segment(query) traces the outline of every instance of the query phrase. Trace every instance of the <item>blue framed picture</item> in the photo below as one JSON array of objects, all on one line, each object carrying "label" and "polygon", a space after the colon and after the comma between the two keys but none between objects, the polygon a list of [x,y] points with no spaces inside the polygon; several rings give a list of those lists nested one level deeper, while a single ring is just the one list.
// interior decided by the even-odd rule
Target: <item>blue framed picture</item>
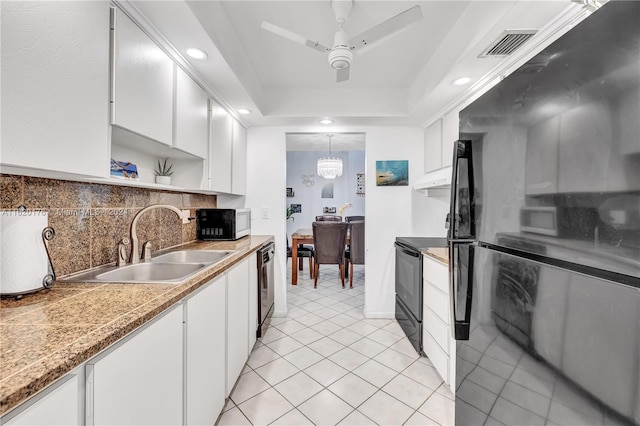
[{"label": "blue framed picture", "polygon": [[135,164],[128,162],[118,161],[111,158],[110,175],[113,177],[128,179],[133,180],[139,180],[139,176],[137,168]]},{"label": "blue framed picture", "polygon": [[396,161],[376,161],[376,186],[408,186],[408,160],[398,160]]}]

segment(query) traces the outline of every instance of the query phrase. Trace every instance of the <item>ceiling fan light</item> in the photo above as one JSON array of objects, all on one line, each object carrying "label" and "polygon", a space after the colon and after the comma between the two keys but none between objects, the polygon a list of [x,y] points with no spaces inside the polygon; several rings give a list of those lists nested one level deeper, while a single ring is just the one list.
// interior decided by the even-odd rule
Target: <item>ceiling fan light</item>
[{"label": "ceiling fan light", "polygon": [[345,46],[339,46],[333,48],[329,54],[328,59],[330,66],[334,69],[344,69],[349,67],[351,62],[353,58],[353,54],[349,48]]},{"label": "ceiling fan light", "polygon": [[332,63],[332,67],[335,69],[344,69],[349,67],[349,63],[347,61],[343,60],[338,60]]}]

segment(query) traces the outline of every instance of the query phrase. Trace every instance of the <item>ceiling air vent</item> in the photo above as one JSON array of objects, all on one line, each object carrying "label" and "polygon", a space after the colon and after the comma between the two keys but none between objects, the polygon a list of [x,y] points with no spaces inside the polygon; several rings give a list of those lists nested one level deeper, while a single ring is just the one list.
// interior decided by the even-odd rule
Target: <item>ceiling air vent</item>
[{"label": "ceiling air vent", "polygon": [[525,29],[523,30],[507,30],[502,33],[494,43],[479,56],[482,57],[505,57],[511,54],[532,37],[538,31],[533,29]]}]

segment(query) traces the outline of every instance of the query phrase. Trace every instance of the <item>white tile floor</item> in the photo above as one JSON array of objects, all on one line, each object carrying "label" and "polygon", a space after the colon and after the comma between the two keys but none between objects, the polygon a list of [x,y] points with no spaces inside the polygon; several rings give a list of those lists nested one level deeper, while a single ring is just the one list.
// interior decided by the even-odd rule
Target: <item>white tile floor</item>
[{"label": "white tile floor", "polygon": [[364,267],[356,265],[354,275],[354,289],[341,288],[337,267],[321,266],[317,289],[313,289],[313,281],[308,278],[307,264],[299,277],[297,286],[290,286],[290,264],[288,274],[288,317],[274,319],[265,337],[257,343],[216,425],[452,425],[454,414],[453,396],[428,359],[419,357],[395,320],[377,319],[364,319]]}]

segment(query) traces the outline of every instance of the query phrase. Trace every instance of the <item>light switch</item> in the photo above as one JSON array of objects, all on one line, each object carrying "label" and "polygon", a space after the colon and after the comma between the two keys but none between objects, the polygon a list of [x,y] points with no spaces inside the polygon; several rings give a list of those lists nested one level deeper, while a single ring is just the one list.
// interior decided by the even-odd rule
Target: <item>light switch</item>
[{"label": "light switch", "polygon": [[264,219],[269,219],[270,215],[269,208],[267,207],[262,207],[261,212],[261,218]]}]

